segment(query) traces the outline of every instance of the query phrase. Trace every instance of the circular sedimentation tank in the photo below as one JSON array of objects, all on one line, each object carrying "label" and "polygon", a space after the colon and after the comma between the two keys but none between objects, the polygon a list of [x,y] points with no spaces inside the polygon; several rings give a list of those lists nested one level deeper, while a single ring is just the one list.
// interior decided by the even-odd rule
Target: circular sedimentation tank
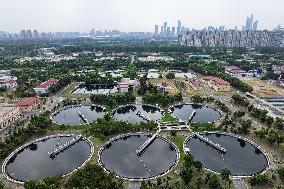
[{"label": "circular sedimentation tank", "polygon": [[125,105],[121,106],[114,110],[112,114],[115,119],[119,121],[124,121],[128,123],[137,124],[141,122],[153,121],[157,121],[161,119],[163,116],[163,109],[159,108],[159,107],[147,104],[128,104],[130,105]]},{"label": "circular sedimentation tank", "polygon": [[23,184],[26,180],[41,180],[47,177],[58,176],[65,176],[71,173],[85,164],[92,157],[94,149],[93,150],[93,145],[89,140],[85,138],[80,135],[55,135],[43,137],[25,144],[16,150],[7,157],[2,166],[2,171],[5,175],[7,179],[11,180],[11,181]]},{"label": "circular sedimentation tank", "polygon": [[252,142],[246,139],[234,135],[229,133],[211,132],[200,133],[201,136],[218,145],[227,151],[224,153],[194,135],[187,138],[184,144],[184,148],[186,152],[194,156],[195,159],[201,161],[205,168],[216,173],[220,173],[223,169],[228,168],[231,172],[232,176],[237,177],[246,177],[251,176],[257,173],[261,173],[267,170],[269,163],[269,158],[261,148]]},{"label": "circular sedimentation tank", "polygon": [[[209,106],[205,106],[200,104],[176,104],[178,105],[174,105],[169,108],[169,112],[171,112],[171,115],[176,118],[182,121],[189,121],[193,123],[200,123],[213,122],[218,121],[221,117],[222,116],[219,110]],[[191,119],[191,116],[194,111],[195,113]]]},{"label": "circular sedimentation tank", "polygon": [[158,135],[155,140],[145,149],[144,153],[137,155],[137,151],[146,141],[152,137],[152,134],[142,133],[134,133],[132,134],[126,134],[118,136],[112,139],[108,142],[100,149],[99,154],[99,162],[102,167],[108,172],[114,172],[118,177],[129,180],[134,180],[138,181],[150,179],[159,177],[165,175],[173,169],[177,164],[179,160],[179,152],[177,148],[173,143],[166,139]]},{"label": "circular sedimentation tank", "polygon": [[52,115],[51,118],[53,122],[59,125],[67,125],[71,126],[84,125],[91,123],[95,121],[99,118],[103,118],[106,113],[106,109],[104,107],[96,105],[73,105],[71,106],[67,106],[59,110]]}]

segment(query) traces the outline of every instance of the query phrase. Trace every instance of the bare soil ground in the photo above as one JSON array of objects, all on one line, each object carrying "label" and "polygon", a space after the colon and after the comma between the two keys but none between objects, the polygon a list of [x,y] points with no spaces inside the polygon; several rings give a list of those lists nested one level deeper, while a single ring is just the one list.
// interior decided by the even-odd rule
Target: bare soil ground
[{"label": "bare soil ground", "polygon": [[258,95],[256,96],[261,96],[278,95],[284,95],[284,88],[279,87],[275,85],[275,83],[272,84],[266,80],[261,80],[257,78],[253,78],[255,79],[245,80],[243,81],[249,84],[249,85],[253,87],[253,94]]}]

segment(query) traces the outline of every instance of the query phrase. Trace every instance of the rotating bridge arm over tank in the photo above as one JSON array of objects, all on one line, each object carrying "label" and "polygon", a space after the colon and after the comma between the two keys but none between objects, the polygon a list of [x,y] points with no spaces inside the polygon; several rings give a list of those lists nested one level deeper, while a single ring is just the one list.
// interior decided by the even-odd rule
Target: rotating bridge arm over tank
[{"label": "rotating bridge arm over tank", "polygon": [[76,137],[69,141],[66,141],[63,145],[58,147],[58,148],[53,149],[52,151],[48,152],[49,157],[52,158],[53,158],[61,152],[68,148],[77,142],[82,139],[82,135],[80,135]]}]

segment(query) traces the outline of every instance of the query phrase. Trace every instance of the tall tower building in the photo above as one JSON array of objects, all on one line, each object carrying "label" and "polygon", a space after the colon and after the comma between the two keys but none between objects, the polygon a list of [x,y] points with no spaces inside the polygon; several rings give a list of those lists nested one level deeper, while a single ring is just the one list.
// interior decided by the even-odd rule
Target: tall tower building
[{"label": "tall tower building", "polygon": [[181,24],[182,25],[180,20],[178,20],[177,33],[178,35],[181,34],[181,26],[182,28]]},{"label": "tall tower building", "polygon": [[161,36],[164,35],[164,26],[161,26],[160,36],[161,34]]},{"label": "tall tower building", "polygon": [[155,30],[154,35],[157,36],[158,36],[158,31],[159,33],[158,29],[159,31],[159,26],[157,25],[155,25]]},{"label": "tall tower building", "polygon": [[174,27],[172,27],[172,29],[171,33],[172,31],[171,35],[174,36],[175,36],[175,32],[176,28]]},{"label": "tall tower building", "polygon": [[164,33],[166,36],[167,32],[167,22],[164,22]]},{"label": "tall tower building", "polygon": [[250,31],[254,30],[253,29],[254,21],[254,16],[252,13],[250,17],[247,17],[246,23],[245,30]]},{"label": "tall tower building", "polygon": [[39,38],[38,31],[36,30],[34,30],[34,34],[33,37],[35,38]]},{"label": "tall tower building", "polygon": [[26,31],[25,30],[21,30],[20,37],[21,39],[25,39],[26,37]]},{"label": "tall tower building", "polygon": [[253,27],[252,30],[255,31],[258,29],[258,21],[256,21],[253,23]]}]

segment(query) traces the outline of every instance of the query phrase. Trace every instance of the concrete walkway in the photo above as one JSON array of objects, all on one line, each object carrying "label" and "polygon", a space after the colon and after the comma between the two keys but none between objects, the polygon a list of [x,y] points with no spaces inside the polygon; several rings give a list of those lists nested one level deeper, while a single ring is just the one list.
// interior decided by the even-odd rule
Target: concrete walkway
[{"label": "concrete walkway", "polygon": [[249,188],[245,182],[244,180],[240,179],[236,180],[235,178],[233,181],[233,182],[235,189],[249,189]]}]

